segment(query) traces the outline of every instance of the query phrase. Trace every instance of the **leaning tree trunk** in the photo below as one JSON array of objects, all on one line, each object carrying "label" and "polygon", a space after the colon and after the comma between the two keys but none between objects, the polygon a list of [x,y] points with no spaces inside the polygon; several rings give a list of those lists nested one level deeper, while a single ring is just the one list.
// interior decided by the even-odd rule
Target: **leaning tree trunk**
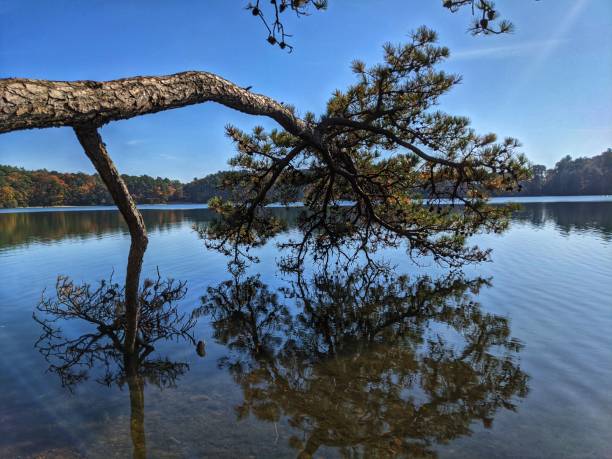
[{"label": "leaning tree trunk", "polygon": [[104,82],[86,81],[67,82],[14,78],[0,79],[0,133],[26,129],[86,125],[100,126],[109,122],[180,107],[207,102],[215,102],[249,114],[266,116],[274,119],[287,131],[298,136],[306,135],[309,130],[305,122],[294,115],[292,110],[268,97],[250,92],[212,73],[191,71],[161,77],[136,77]]},{"label": "leaning tree trunk", "polygon": [[104,182],[128,226],[131,238],[131,243],[129,252],[125,285],[125,307],[126,329],[125,344],[127,352],[134,352],[138,326],[138,317],[139,313],[138,300],[141,268],[148,241],[146,230],[142,216],[138,210],[135,202],[130,194],[124,181],[113,163],[95,126],[87,125],[75,127],[76,135],[84,150]]},{"label": "leaning tree trunk", "polygon": [[138,326],[138,295],[143,257],[148,241],[143,219],[136,205],[112,160],[98,132],[99,127],[109,122],[180,107],[212,101],[249,114],[267,116],[277,121],[285,130],[312,143],[314,139],[312,132],[304,121],[294,115],[291,109],[265,96],[255,94],[211,73],[193,71],[158,77],[136,77],[104,82],[85,81],[65,82],[14,78],[0,79],[0,134],[18,130],[66,126],[73,127],[80,143],[107,187],[129,228],[131,241],[125,287],[126,291],[126,347],[129,353],[134,350]]}]

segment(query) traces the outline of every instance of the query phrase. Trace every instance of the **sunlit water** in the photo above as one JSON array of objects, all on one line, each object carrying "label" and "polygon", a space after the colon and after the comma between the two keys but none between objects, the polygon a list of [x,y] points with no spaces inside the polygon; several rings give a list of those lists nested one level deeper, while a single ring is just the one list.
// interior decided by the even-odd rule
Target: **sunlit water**
[{"label": "sunlit water", "polygon": [[[437,294],[436,304],[462,308],[420,321],[418,313],[403,321],[392,321],[373,332],[368,326],[376,312],[348,315],[330,329],[326,321],[336,305],[343,311],[361,296],[340,270],[335,276],[345,296],[334,296],[323,317],[315,320],[300,301],[282,294],[293,284],[277,271],[278,252],[273,242],[258,251],[261,261],[249,274],[259,273],[259,283],[287,306],[288,315],[268,334],[267,307],[259,311],[259,331],[247,330],[247,323],[219,319],[223,311],[202,315],[193,333],[206,342],[206,357],[198,357],[192,345],[179,341],[157,345],[155,353],[189,365],[189,369],[162,389],[152,380],[144,386],[144,428],[146,443],[135,449],[130,428],[131,405],[128,385],[97,383],[94,369],[90,379],[67,390],[34,345],[42,328],[31,316],[43,293],[51,296],[59,273],[82,283],[110,277],[123,280],[129,238],[118,214],[112,210],[64,210],[0,213],[0,457],[122,457],[144,453],[149,457],[249,457],[342,456],[389,457],[405,455],[451,457],[612,457],[612,201],[588,199],[525,203],[505,235],[479,237],[476,243],[493,249],[492,262],[464,270],[466,278],[490,277],[492,285],[472,294],[466,289]],[[145,276],[154,277],[156,272],[187,282],[188,292],[180,307],[187,312],[200,307],[208,289],[231,279],[223,255],[206,250],[192,227],[210,220],[210,212],[194,205],[170,209],[150,208],[143,211],[151,239],[145,259]],[[383,254],[396,265],[395,274],[408,273],[409,284],[425,273],[445,274],[429,265],[416,268],[400,250]],[[253,339],[269,338],[266,357],[254,351]],[[489,320],[496,324],[490,335],[478,332]],[[64,324],[68,330],[79,331],[84,324]],[[277,210],[290,218],[296,210]],[[315,291],[312,298],[330,298]],[[392,303],[392,294],[383,300]]]}]

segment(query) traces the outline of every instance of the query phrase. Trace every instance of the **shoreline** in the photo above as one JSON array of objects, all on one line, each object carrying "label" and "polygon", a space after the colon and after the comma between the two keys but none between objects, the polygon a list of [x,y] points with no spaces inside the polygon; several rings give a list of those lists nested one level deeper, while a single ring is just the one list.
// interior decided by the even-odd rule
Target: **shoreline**
[{"label": "shoreline", "polygon": [[[490,199],[490,203],[494,204],[511,203],[551,203],[574,202],[612,202],[612,195],[544,195],[540,196],[498,196]],[[0,208],[0,213],[54,212],[67,211],[118,211],[117,207],[113,204],[107,205],[91,205],[75,206],[71,205],[51,206],[38,206],[7,208]],[[208,204],[204,203],[168,202],[170,203],[150,204],[140,204],[136,207],[141,210],[185,210],[208,209]],[[302,203],[295,203],[286,205],[272,204],[268,206],[273,208],[296,207],[301,207]]]}]

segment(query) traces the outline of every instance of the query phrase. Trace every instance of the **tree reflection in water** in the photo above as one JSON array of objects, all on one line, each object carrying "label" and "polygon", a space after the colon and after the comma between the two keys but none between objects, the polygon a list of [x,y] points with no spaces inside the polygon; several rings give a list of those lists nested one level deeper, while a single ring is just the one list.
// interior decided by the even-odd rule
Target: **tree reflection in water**
[{"label": "tree reflection in water", "polygon": [[[270,288],[257,276],[247,276],[241,265],[234,265],[231,279],[207,290],[200,308],[190,315],[181,315],[176,305],[185,295],[185,284],[168,280],[146,280],[140,290],[136,348],[131,354],[124,344],[127,329],[135,325],[126,321],[123,289],[111,280],[93,288],[86,284],[78,286],[62,276],[58,280],[55,297],[42,300],[34,317],[44,329],[36,346],[69,389],[94,374],[97,381],[109,385],[128,386],[130,395],[131,429],[134,457],[146,457],[144,421],[144,384],[149,383],[162,388],[171,386],[189,369],[188,364],[154,357],[154,343],[174,338],[196,344],[192,332],[197,317],[205,315],[211,319],[215,340],[228,347],[229,355],[219,360],[242,390],[243,401],[237,408],[239,420],[251,415],[266,422],[287,421],[293,432],[288,444],[302,457],[309,457],[324,448],[333,448],[345,456],[385,457],[410,456],[435,456],[435,445],[471,434],[472,422],[479,421],[489,428],[499,409],[514,410],[518,400],[527,395],[527,376],[516,361],[522,345],[511,337],[508,319],[483,312],[474,298],[489,281],[480,278],[468,279],[456,272],[443,278],[397,276],[390,267],[368,264],[349,271],[321,271],[307,278],[299,273],[279,289]],[[90,330],[74,338],[63,332],[58,323],[72,319],[88,325]]]},{"label": "tree reflection in water", "polygon": [[[101,282],[97,288],[93,288],[88,284],[76,285],[67,277],[59,277],[56,286],[56,297],[42,299],[33,318],[43,327],[43,332],[35,346],[44,356],[50,364],[49,369],[60,377],[62,385],[72,390],[75,385],[88,379],[91,371],[97,375],[96,380],[109,386],[115,384],[122,388],[127,384],[129,390],[131,414],[130,425],[134,457],[146,458],[146,446],[144,426],[144,386],[146,382],[160,388],[173,387],[177,379],[190,369],[187,364],[153,356],[154,344],[163,340],[185,340],[195,345],[192,330],[196,322],[193,316],[179,313],[177,303],[186,295],[185,283],[170,280],[163,280],[158,276],[156,280],[145,280],[139,294],[139,315],[137,324],[128,321],[125,311],[125,290],[111,280]],[[58,323],[70,320],[80,321],[79,327],[85,324],[90,326],[88,332],[76,337],[71,337],[62,330]],[[125,344],[126,334],[137,326],[135,348],[131,353]]]},{"label": "tree reflection in water", "polygon": [[[229,348],[231,354],[218,363],[227,369],[242,389],[244,401],[237,409],[239,419],[252,415],[261,420],[275,423],[284,418],[301,435],[290,437],[289,444],[303,457],[310,457],[322,447],[334,447],[344,456],[355,457],[435,456],[434,446],[471,433],[471,424],[478,420],[489,428],[498,409],[514,410],[516,401],[527,394],[527,377],[516,361],[522,344],[511,338],[508,319],[483,312],[473,298],[488,282],[480,278],[469,280],[456,272],[443,279],[396,277],[389,268],[370,265],[347,272],[319,272],[306,282],[300,274],[290,286],[274,292],[256,276],[248,277],[238,269],[232,279],[208,289],[198,313],[211,317],[215,339]],[[299,313],[291,314],[293,301]]]}]

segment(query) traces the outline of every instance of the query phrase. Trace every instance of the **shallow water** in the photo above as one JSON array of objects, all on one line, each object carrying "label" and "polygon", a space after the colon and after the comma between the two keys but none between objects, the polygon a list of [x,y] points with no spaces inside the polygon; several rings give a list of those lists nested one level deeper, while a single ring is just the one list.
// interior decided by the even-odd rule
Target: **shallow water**
[{"label": "shallow water", "polygon": [[[463,277],[448,277],[445,272],[432,266],[414,267],[402,251],[385,250],[384,257],[397,266],[390,275],[341,269],[322,272],[312,265],[301,282],[277,271],[278,252],[273,242],[257,251],[261,262],[241,277],[233,278],[227,271],[225,257],[206,250],[192,227],[210,220],[210,211],[194,206],[142,210],[151,237],[144,268],[146,276],[156,278],[156,272],[186,282],[187,293],[178,306],[182,312],[200,312],[193,336],[206,342],[206,357],[198,357],[193,345],[183,340],[157,341],[154,352],[136,369],[137,379],[130,379],[120,367],[116,378],[100,385],[105,367],[97,360],[81,382],[63,387],[61,379],[35,345],[43,329],[31,316],[42,296],[53,297],[57,275],[67,275],[79,284],[124,276],[129,237],[117,211],[76,209],[0,214],[0,394],[0,457],[294,457],[301,453],[318,457],[353,456],[376,457],[612,457],[612,204],[611,200],[548,198],[541,202],[527,202],[514,217],[510,230],[501,236],[481,236],[476,242],[493,249],[492,262],[465,270]],[[80,321],[67,321],[60,325],[71,338],[92,332],[92,327]],[[276,210],[290,220],[298,210]]]}]

